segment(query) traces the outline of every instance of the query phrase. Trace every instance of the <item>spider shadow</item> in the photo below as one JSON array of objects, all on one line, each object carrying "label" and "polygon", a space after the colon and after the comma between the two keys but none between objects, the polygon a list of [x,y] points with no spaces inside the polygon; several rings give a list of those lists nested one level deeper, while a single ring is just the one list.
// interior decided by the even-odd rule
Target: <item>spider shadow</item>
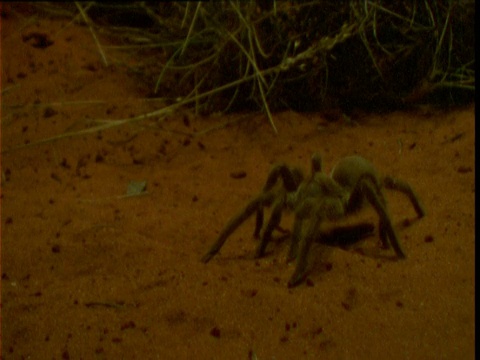
[{"label": "spider shadow", "polygon": [[[357,224],[336,226],[321,234],[315,240],[316,245],[312,252],[312,264],[309,273],[321,274],[330,271],[333,265],[328,260],[328,256],[334,248],[339,248],[345,251],[353,251],[363,256],[378,260],[380,259],[388,261],[399,261],[398,257],[388,249],[385,249],[380,243],[379,238],[373,246],[364,247],[359,245],[364,243],[369,238],[379,237],[374,224],[367,222],[363,222]],[[401,230],[407,228],[415,223],[420,219],[416,218],[406,218],[400,221],[396,225],[396,229]]]},{"label": "spider shadow", "polygon": [[319,243],[330,246],[337,247],[347,250],[356,244],[368,237],[372,236],[374,233],[375,227],[373,224],[366,222],[357,224],[337,226],[330,229],[320,234],[320,235],[316,240],[317,243]]},{"label": "spider shadow", "polygon": [[[375,232],[375,227],[372,223],[366,222],[362,222],[362,223],[350,225],[338,225],[332,226],[320,233],[315,239],[316,248],[320,246],[325,247],[334,248],[336,247],[346,251],[350,251],[357,245],[363,242],[366,238],[374,236]],[[271,256],[274,253],[285,247],[288,247],[288,241],[291,237],[291,231],[280,228],[276,229],[281,232],[281,234],[272,239],[270,249],[265,252],[265,257]],[[361,250],[357,250],[358,252],[362,252]],[[248,255],[244,257],[248,259]]]},{"label": "spider shadow", "polygon": [[[309,274],[322,274],[330,271],[333,265],[328,260],[329,255],[335,248],[339,248],[344,251],[355,252],[361,255],[372,259],[390,261],[397,261],[398,258],[392,251],[381,246],[379,239],[374,240],[375,245],[369,246],[360,246],[370,238],[378,237],[378,233],[375,231],[376,227],[372,222],[361,222],[353,224],[334,224],[319,234],[315,241],[315,246],[312,246],[310,257],[310,267]],[[265,257],[269,257],[285,248],[288,248],[291,235],[289,230],[278,227],[276,229],[280,234],[272,238],[270,247],[265,253]],[[418,218],[406,218],[396,223],[396,229],[401,230],[411,226],[419,220]],[[225,258],[226,261],[233,258],[247,260],[252,260],[251,252],[246,254],[234,256]]]},{"label": "spider shadow", "polygon": [[[378,237],[378,233],[375,231],[376,227],[372,223],[366,222],[350,225],[338,226],[323,234],[317,239],[317,243],[322,243],[326,245],[340,248],[347,251],[354,251],[360,254],[368,257],[377,259],[381,258],[386,260],[395,261],[399,259],[395,254],[392,254],[380,244],[380,240],[378,238],[374,247],[357,247],[368,238],[373,237]],[[413,218],[406,218],[397,222],[395,227],[397,231],[401,231],[411,226],[420,220],[414,216]]]}]

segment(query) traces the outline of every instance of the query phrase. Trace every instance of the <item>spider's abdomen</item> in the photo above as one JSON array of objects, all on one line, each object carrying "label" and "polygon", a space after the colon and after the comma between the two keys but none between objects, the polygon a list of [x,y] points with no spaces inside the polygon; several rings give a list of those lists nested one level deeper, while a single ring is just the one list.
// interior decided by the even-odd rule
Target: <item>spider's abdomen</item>
[{"label": "spider's abdomen", "polygon": [[331,176],[335,182],[336,182],[341,186],[349,191],[353,190],[357,183],[360,178],[365,176],[370,177],[378,183],[378,176],[375,169],[371,163],[363,157],[356,155],[342,158],[335,166],[331,172]]},{"label": "spider's abdomen", "polygon": [[379,189],[379,184],[377,172],[371,163],[363,157],[356,155],[350,156],[341,159],[333,169],[331,175],[332,179],[350,194],[346,211],[349,213],[355,212],[362,208],[365,202],[365,197],[358,185],[360,179],[368,179],[373,182],[375,187]]}]

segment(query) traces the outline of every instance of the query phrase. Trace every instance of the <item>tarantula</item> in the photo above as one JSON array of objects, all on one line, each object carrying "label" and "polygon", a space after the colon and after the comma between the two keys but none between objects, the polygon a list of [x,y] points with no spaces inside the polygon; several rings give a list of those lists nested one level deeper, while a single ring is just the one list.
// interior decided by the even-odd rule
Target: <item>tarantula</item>
[{"label": "tarantula", "polygon": [[[379,215],[379,235],[384,248],[392,246],[398,258],[405,258],[405,253],[402,248],[388,212],[385,198],[382,192],[382,187],[402,192],[408,196],[419,218],[426,214],[415,193],[407,183],[389,176],[384,177],[382,183],[372,164],[361,156],[354,155],[343,158],[336,164],[329,176],[322,172],[322,162],[319,154],[313,154],[311,161],[311,175],[306,179],[300,170],[283,164],[273,167],[260,194],[252,199],[241,212],[230,220],[208,252],[201,258],[205,264],[220,250],[229,236],[245,221],[256,212],[255,238],[261,238],[254,257],[263,257],[268,243],[271,239],[273,230],[279,226],[283,210],[291,210],[295,215],[291,243],[287,260],[297,259],[296,268],[288,283],[289,287],[299,285],[306,276],[308,252],[313,241],[321,235],[321,226],[324,221],[340,219],[359,210],[368,201]],[[271,216],[262,232],[264,217],[264,207],[271,207]]]}]

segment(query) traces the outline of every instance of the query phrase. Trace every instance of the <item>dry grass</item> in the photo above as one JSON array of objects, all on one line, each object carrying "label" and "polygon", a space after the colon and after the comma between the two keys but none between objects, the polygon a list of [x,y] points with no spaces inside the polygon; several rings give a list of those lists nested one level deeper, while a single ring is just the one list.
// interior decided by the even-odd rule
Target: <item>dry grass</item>
[{"label": "dry grass", "polygon": [[272,110],[289,109],[305,111],[339,108],[346,114],[358,107],[370,109],[392,109],[422,103],[432,103],[449,106],[473,101],[475,88],[474,31],[474,0],[397,2],[387,3],[376,0],[342,2],[322,0],[306,1],[272,1],[268,2],[244,1],[212,2],[163,2],[103,3],[99,2],[43,3],[37,9],[43,15],[65,17],[88,26],[104,64],[112,62],[119,66],[127,65],[108,55],[114,49],[102,45],[100,38],[107,36],[116,44],[113,48],[135,59],[135,65],[128,65],[130,70],[152,85],[152,96],[167,98],[172,105],[138,117],[100,123],[91,128],[46,139],[41,143],[67,137],[91,133],[171,112],[181,107],[188,107],[198,114],[223,113],[242,110],[262,110],[276,132]]},{"label": "dry grass", "polygon": [[474,90],[474,1],[443,1],[431,2],[426,0],[417,2],[395,2],[387,6],[379,1],[354,1],[341,3],[326,1],[296,2],[274,1],[263,3],[251,1],[232,1],[212,4],[207,2],[134,3],[127,5],[103,5],[95,2],[88,4],[89,28],[94,24],[99,32],[115,37],[121,45],[116,47],[143,59],[135,71],[150,82],[155,96],[169,97],[173,100],[196,100],[191,103],[197,113],[225,112],[242,109],[262,109],[275,129],[270,109],[292,108],[298,110],[314,110],[338,106],[347,111],[354,107],[376,108],[380,103],[390,108],[421,102],[455,103],[473,100]]}]

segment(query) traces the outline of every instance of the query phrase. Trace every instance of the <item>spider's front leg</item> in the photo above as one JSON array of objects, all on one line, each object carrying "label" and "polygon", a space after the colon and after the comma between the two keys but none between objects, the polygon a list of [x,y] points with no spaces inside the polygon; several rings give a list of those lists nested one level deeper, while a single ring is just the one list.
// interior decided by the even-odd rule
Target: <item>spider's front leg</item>
[{"label": "spider's front leg", "polygon": [[[273,230],[279,226],[283,209],[284,209],[286,200],[284,195],[276,199],[273,204],[270,218],[261,237],[260,242],[256,251],[255,257],[258,258],[262,257],[265,253],[266,248],[271,239]],[[259,212],[257,210],[257,217]]]},{"label": "spider's front leg", "polygon": [[[290,169],[286,165],[283,164],[273,167],[268,176],[265,184],[262,191],[265,193],[271,190],[277,183],[279,178],[282,178],[284,185],[285,189],[292,189],[296,189],[297,185],[295,184],[295,180]],[[256,215],[256,221],[254,233],[254,237],[258,239],[260,235],[263,225],[264,218],[263,207],[258,207]],[[291,190],[289,191],[295,191]]]},{"label": "spider's front leg", "polygon": [[[277,183],[279,179],[282,179],[284,191],[278,193],[279,195],[273,204],[270,218],[261,237],[261,241],[258,248],[257,247],[256,257],[260,257],[263,256],[267,245],[271,238],[273,230],[279,226],[281,219],[281,214],[283,210],[287,205],[286,194],[295,192],[303,180],[303,175],[300,170],[294,168],[292,169],[285,165],[276,165],[271,171],[264,186],[263,191],[264,192],[270,191]],[[263,207],[258,207],[256,214],[256,221],[254,233],[254,237],[258,239],[262,230],[264,218]]]},{"label": "spider's front leg", "polygon": [[214,255],[218,253],[230,235],[245,221],[256,211],[270,204],[274,199],[274,192],[263,192],[248,203],[246,207],[237,215],[235,216],[229,221],[207,253],[202,257],[201,261],[205,263],[209,262]]},{"label": "spider's front leg", "polygon": [[271,170],[269,174],[266,182],[263,189],[263,192],[269,191],[271,189],[275,186],[279,178],[281,178],[283,182],[284,187],[287,192],[294,192],[298,187],[303,180],[303,176],[300,170],[296,169],[292,169],[286,165],[282,164],[281,165],[277,165]]},{"label": "spider's front leg", "polygon": [[293,230],[291,238],[291,242],[288,254],[286,259],[287,263],[291,262],[291,261],[296,259],[298,254],[298,248],[301,236],[302,236],[303,219],[302,219],[297,216],[296,215],[293,226]]},{"label": "spider's front leg", "polygon": [[263,226],[264,216],[263,207],[259,207],[257,210],[256,214],[256,218],[254,234],[254,238],[257,239],[260,237],[260,233]]}]

